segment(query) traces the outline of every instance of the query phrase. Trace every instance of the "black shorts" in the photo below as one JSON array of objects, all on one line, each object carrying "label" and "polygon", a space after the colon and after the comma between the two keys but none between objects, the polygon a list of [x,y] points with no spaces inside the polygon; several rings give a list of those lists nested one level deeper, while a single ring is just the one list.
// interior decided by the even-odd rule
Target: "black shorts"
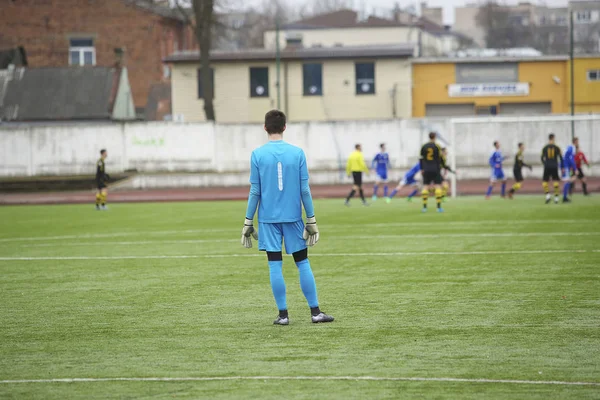
[{"label": "black shorts", "polygon": [[513,172],[515,181],[517,182],[521,182],[524,180],[522,174],[522,170],[518,169],[514,169]]},{"label": "black shorts", "polygon": [[442,183],[442,178],[440,172],[426,171],[425,170],[422,174],[423,178],[423,184],[425,185],[438,184],[438,185]]},{"label": "black shorts", "polygon": [[577,174],[576,174],[578,179],[583,179],[585,176],[583,172],[582,168],[577,168]]},{"label": "black shorts", "polygon": [[100,190],[107,188],[107,186],[105,182],[101,181],[97,181],[96,183],[97,185],[97,189]]},{"label": "black shorts", "polygon": [[560,181],[558,169],[557,167],[546,167],[544,168],[543,177],[543,182],[547,182],[551,179],[556,182]]},{"label": "black shorts", "polygon": [[362,185],[362,172],[352,172],[353,181],[355,186],[361,187]]}]

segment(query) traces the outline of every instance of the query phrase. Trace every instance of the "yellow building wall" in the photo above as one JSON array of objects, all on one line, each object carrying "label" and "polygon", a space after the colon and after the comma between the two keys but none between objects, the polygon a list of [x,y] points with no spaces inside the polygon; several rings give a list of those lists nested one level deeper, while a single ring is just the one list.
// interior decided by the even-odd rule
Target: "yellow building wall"
[{"label": "yellow building wall", "polygon": [[[600,81],[587,81],[587,70],[600,70],[600,57],[595,58],[581,58],[575,59],[574,73],[575,77],[574,81],[575,85],[575,113],[600,113]],[[567,95],[568,109],[570,113],[571,95],[569,84]],[[570,83],[570,62],[568,62],[566,69],[568,73],[568,79]]]},{"label": "yellow building wall", "polygon": [[[375,95],[356,95],[355,72],[355,60],[323,61],[323,96],[303,96],[303,75],[302,62],[297,61],[281,64],[281,107],[287,114],[290,121],[356,120],[363,119],[391,119],[395,116],[399,118],[409,118],[411,113],[411,65],[409,61],[401,59],[393,60],[375,60]],[[261,123],[267,110],[277,107],[276,67],[274,63],[243,63],[217,63],[213,64],[215,81],[215,112],[217,121],[225,123]],[[197,64],[174,64],[172,71],[172,98],[173,114],[182,114],[185,121],[204,121],[203,99],[197,99]],[[269,98],[250,98],[249,66],[269,66]],[[395,88],[396,94],[395,107],[390,93]]]},{"label": "yellow building wall", "polygon": [[[545,102],[552,101],[552,113],[559,114],[567,112],[566,93],[568,87],[567,72],[564,61],[548,61],[546,62],[527,62],[519,63],[519,82],[530,82],[530,92],[529,96],[525,96],[509,98],[514,101],[506,101],[507,97],[501,98],[501,102],[508,103],[508,102],[515,103],[524,102],[528,103]],[[555,77],[559,79],[559,83],[555,82]]]},{"label": "yellow building wall", "polygon": [[[449,97],[448,92],[448,85],[456,83],[456,68],[454,63],[426,64],[414,63],[413,68],[413,117],[424,117],[426,112],[426,104],[475,104],[475,106],[489,106],[493,105],[500,106],[500,103],[527,103],[552,102],[552,113],[565,113],[567,108],[566,91],[568,86],[567,73],[564,61],[550,61],[546,62],[521,62],[518,67],[519,81],[531,83],[529,96],[472,97]],[[559,78],[560,82],[556,84],[554,77]],[[501,108],[498,113],[502,113]]]},{"label": "yellow building wall", "polygon": [[368,119],[389,119],[394,118],[394,105],[390,92],[396,88],[396,100],[395,111],[396,117],[403,118],[410,117],[411,105],[410,87],[411,67],[409,62],[404,60],[375,60],[375,95],[356,95],[355,62],[351,60],[323,62],[323,96],[303,96],[302,62],[290,63],[288,69],[288,77],[289,105],[288,112],[290,120],[295,121],[353,120]]},{"label": "yellow building wall", "polygon": [[[264,115],[269,109],[276,108],[277,89],[276,84],[276,68],[274,63],[266,62],[264,63],[218,63],[213,65],[214,71],[214,90],[215,94],[214,103],[216,118],[218,122],[249,122],[254,123],[264,121]],[[200,67],[196,64],[175,64],[172,69],[172,102],[173,114],[183,114],[185,122],[192,122],[205,121],[204,101],[198,97],[197,69]],[[269,67],[269,98],[255,97],[250,97],[250,67]]]}]

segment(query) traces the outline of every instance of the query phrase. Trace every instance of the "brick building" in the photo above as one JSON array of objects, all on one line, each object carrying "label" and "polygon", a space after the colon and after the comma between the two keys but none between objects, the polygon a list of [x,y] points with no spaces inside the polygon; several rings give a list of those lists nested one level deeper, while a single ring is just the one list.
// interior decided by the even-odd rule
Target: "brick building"
[{"label": "brick building", "polygon": [[[169,78],[169,71],[161,60],[176,51],[188,50],[196,47],[192,30],[186,26],[178,11],[156,5],[150,1],[130,0],[2,0],[0,16],[0,50],[24,47],[28,68],[48,67],[83,66],[91,65],[109,67],[121,59],[128,70],[135,106],[139,113],[144,112],[152,86],[165,85]],[[159,108],[165,108],[163,104],[159,104]],[[152,104],[158,103],[154,98]]]}]

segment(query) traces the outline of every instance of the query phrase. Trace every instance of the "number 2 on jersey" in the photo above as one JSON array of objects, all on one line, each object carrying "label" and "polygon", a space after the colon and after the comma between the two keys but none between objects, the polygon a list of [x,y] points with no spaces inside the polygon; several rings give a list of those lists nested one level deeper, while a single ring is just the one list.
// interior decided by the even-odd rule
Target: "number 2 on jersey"
[{"label": "number 2 on jersey", "polygon": [[555,149],[553,148],[548,148],[547,151],[547,155],[549,159],[554,159],[555,155]]},{"label": "number 2 on jersey", "polygon": [[278,187],[279,191],[283,191],[283,171],[282,164],[283,163],[279,162],[277,164],[277,169]]},{"label": "number 2 on jersey", "polygon": [[428,161],[433,161],[433,157],[434,149],[432,148],[427,148],[427,153],[426,157]]}]

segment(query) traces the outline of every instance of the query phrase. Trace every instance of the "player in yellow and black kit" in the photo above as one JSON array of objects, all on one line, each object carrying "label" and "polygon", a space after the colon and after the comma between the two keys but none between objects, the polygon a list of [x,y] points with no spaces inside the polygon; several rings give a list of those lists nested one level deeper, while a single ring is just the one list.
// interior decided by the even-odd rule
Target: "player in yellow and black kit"
[{"label": "player in yellow and black kit", "polygon": [[427,205],[429,193],[429,190],[433,188],[435,192],[437,207],[438,212],[444,212],[441,206],[442,198],[442,191],[441,186],[442,180],[441,173],[441,169],[444,164],[442,156],[442,152],[440,146],[435,142],[436,136],[436,132],[431,132],[429,135],[430,141],[423,145],[420,154],[420,162],[423,181],[422,197],[423,201],[423,207],[422,212],[427,212]]},{"label": "player in yellow and black kit", "polygon": [[519,142],[518,147],[518,151],[515,156],[515,160],[513,170],[514,177],[515,183],[510,190],[508,194],[509,199],[512,199],[515,192],[521,188],[521,182],[523,182],[522,168],[525,167],[529,168],[530,172],[532,170],[532,166],[525,163],[524,160],[524,144]]},{"label": "player in yellow and black kit", "polygon": [[544,166],[543,179],[543,186],[546,197],[545,203],[548,204],[551,200],[551,196],[549,192],[549,180],[552,179],[554,188],[555,197],[554,202],[558,204],[560,192],[560,179],[558,171],[563,162],[563,159],[561,151],[559,147],[555,145],[555,134],[549,134],[549,144],[542,149],[541,160]]},{"label": "player in yellow and black kit", "polygon": [[105,160],[107,157],[107,152],[104,148],[100,152],[101,156],[97,163],[96,176],[97,193],[96,194],[96,210],[106,210],[107,194],[107,186],[106,184],[110,177],[106,172],[105,165]]}]

